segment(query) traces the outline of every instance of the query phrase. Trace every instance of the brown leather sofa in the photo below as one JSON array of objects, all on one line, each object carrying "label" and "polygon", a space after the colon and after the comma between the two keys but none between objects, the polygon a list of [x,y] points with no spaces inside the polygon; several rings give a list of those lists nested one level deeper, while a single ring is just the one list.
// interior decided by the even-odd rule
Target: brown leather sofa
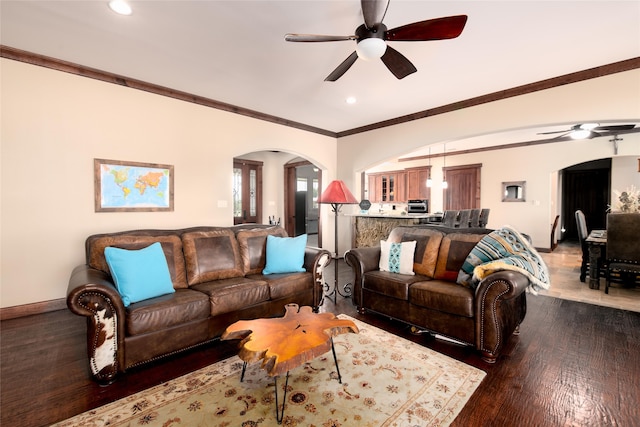
[{"label": "brown leather sofa", "polygon": [[[267,235],[286,237],[286,232],[280,227],[253,225],[230,227],[198,227],[175,230],[139,230],[93,235],[86,239],[86,263],[78,266],[72,271],[67,292],[67,305],[73,313],[87,317],[87,348],[92,375],[100,383],[111,383],[118,373],[138,365],[217,339],[229,325],[238,320],[283,315],[286,303],[312,306],[316,310],[322,299],[322,269],[330,260],[330,252],[317,248],[305,248],[304,272],[266,275],[261,274],[265,265]],[[159,241],[166,257],[175,292],[125,306],[113,282],[104,254],[104,249],[109,246],[127,249],[140,249]]]},{"label": "brown leather sofa", "polygon": [[398,274],[379,270],[380,247],[357,248],[349,250],[345,255],[345,260],[355,273],[353,292],[353,301],[361,314],[370,311],[396,319],[426,331],[444,336],[474,347],[481,352],[482,359],[489,363],[494,363],[510,336],[519,331],[519,326],[526,314],[526,289],[529,285],[529,279],[523,274],[513,271],[501,271],[493,273],[480,282],[475,290],[456,283],[458,273],[468,254],[482,237],[493,230],[478,228],[459,229],[442,226],[423,225],[397,227],[391,231],[388,242],[417,241],[414,258],[414,275]]}]

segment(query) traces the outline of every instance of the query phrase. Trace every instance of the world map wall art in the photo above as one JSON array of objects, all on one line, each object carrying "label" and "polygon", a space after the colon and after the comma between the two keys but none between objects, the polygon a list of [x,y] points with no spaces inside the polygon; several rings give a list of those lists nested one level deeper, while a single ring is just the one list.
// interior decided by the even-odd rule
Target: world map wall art
[{"label": "world map wall art", "polygon": [[173,196],[174,186],[174,165],[167,165],[100,159],[94,159],[95,212],[172,211],[174,210]]}]

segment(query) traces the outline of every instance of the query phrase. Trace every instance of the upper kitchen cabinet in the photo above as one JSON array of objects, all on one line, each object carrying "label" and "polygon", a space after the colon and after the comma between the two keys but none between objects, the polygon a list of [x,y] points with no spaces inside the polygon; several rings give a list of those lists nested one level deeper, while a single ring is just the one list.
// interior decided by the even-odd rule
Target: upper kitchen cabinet
[{"label": "upper kitchen cabinet", "polygon": [[406,184],[407,176],[406,172],[404,171],[394,171],[371,174],[368,174],[368,197],[371,202],[380,203],[406,202],[407,198]]},{"label": "upper kitchen cabinet", "polygon": [[425,184],[430,175],[430,167],[417,167],[415,168],[411,168],[405,169],[407,186],[406,197],[409,200],[421,199],[419,200],[430,199],[430,188]]}]

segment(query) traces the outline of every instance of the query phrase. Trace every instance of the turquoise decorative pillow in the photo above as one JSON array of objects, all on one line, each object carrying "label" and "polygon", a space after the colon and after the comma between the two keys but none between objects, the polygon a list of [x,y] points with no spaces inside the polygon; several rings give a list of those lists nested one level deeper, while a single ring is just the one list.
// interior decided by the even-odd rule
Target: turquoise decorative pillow
[{"label": "turquoise decorative pillow", "polygon": [[402,274],[411,275],[415,274],[413,270],[414,262],[414,256],[416,245],[416,241],[411,241],[398,243],[394,243],[380,240],[381,252],[379,266],[380,271],[385,271]]},{"label": "turquoise decorative pillow", "polygon": [[126,308],[132,303],[175,292],[164,252],[160,243],[156,242],[145,248],[137,250],[129,250],[107,246],[104,251],[106,261],[117,288],[122,297],[123,302]]},{"label": "turquoise decorative pillow", "polygon": [[306,272],[307,271],[303,268],[305,251],[308,236],[304,234],[296,237],[279,237],[271,235],[267,235],[266,246],[266,264],[262,274],[266,275],[280,273]]}]

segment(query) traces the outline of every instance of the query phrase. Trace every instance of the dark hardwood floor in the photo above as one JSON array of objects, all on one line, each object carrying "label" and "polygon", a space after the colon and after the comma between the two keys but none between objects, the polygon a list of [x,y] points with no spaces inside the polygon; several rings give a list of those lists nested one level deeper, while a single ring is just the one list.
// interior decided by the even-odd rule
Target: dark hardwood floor
[{"label": "dark hardwood floor", "polygon": [[[412,336],[404,325],[376,315],[358,315],[349,300],[339,297],[336,305],[327,299],[323,310],[346,314],[422,344],[427,347],[484,370],[488,374],[452,425],[456,427],[493,426],[638,426],[640,416],[640,313],[541,296],[528,296],[528,312],[519,336],[512,337],[506,350],[495,365],[484,364],[472,349],[422,336]],[[218,342],[129,371],[110,386],[101,387],[90,379],[85,346],[85,319],[64,310],[1,321],[0,398],[1,426],[45,426],[169,380],[235,354],[235,342]],[[350,271],[341,265],[341,283],[349,279]],[[326,279],[332,280],[330,270]]]}]

